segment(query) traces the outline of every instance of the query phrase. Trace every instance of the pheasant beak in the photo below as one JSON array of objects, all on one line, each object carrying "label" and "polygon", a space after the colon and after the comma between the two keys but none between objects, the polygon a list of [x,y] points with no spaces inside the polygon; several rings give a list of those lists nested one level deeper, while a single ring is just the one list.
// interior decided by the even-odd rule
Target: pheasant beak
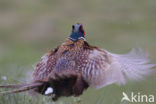
[{"label": "pheasant beak", "polygon": [[81,24],[76,24],[72,26],[73,30],[74,33],[78,33],[79,31],[79,27],[80,29]]},{"label": "pheasant beak", "polygon": [[76,33],[78,33],[79,29],[80,28],[75,28],[73,31]]}]

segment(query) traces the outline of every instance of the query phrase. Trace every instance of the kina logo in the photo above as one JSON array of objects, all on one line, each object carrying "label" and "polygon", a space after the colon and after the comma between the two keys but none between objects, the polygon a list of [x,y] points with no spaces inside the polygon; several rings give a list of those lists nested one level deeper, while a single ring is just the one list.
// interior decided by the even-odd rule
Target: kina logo
[{"label": "kina logo", "polygon": [[123,96],[121,100],[121,102],[128,101],[126,102],[130,102],[134,103],[132,102],[137,103],[135,102],[141,103],[146,102],[147,103],[151,103],[155,102],[155,96],[151,94],[149,95],[138,93],[136,94],[133,92],[132,91],[130,96],[128,96],[125,92],[121,93],[123,94]]}]

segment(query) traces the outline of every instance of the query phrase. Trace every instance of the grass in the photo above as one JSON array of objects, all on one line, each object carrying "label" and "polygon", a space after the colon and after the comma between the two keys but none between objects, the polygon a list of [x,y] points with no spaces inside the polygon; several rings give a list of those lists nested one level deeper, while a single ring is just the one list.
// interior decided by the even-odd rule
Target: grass
[{"label": "grass", "polygon": [[[86,36],[87,40],[90,44],[96,45],[104,48],[112,52],[117,53],[122,53],[127,52],[130,48],[135,47],[142,47],[149,52],[153,61],[156,61],[156,46],[155,48],[156,40],[155,42],[156,36],[156,12],[156,4],[155,0],[111,0],[94,0],[96,1],[84,0],[75,1],[69,0],[62,0],[58,1],[54,0],[38,0],[36,3],[36,0],[1,0],[0,3],[0,71],[0,84],[10,83],[14,83],[27,82],[33,70],[32,64],[33,66],[38,60],[39,62],[41,56],[50,49],[52,49],[60,44],[69,36],[71,29],[71,25],[77,22],[83,23],[87,34]],[[81,96],[77,98],[72,97],[66,98],[62,98],[55,104],[129,104],[126,102],[121,103],[122,93],[123,91],[129,94],[133,91],[134,92],[140,92],[144,94],[153,94],[156,96],[155,84],[156,78],[153,76],[144,81],[136,83],[129,83],[125,86],[121,86],[111,85],[101,89],[97,90],[90,88]],[[32,97],[24,93],[21,94],[0,96],[0,104],[50,104],[51,101],[50,98],[41,96],[36,97]],[[7,76],[8,79],[4,82],[1,78],[1,76]]]}]

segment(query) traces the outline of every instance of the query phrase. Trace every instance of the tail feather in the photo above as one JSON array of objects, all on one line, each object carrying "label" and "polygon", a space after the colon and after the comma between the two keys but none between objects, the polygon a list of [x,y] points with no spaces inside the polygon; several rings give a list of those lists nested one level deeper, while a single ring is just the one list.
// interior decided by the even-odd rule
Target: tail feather
[{"label": "tail feather", "polygon": [[7,85],[0,85],[0,88],[18,88],[26,86],[28,86],[28,84],[9,84]]},{"label": "tail feather", "polygon": [[[11,90],[11,91],[3,91],[3,92],[0,92],[0,94],[13,94],[13,93],[20,93],[20,92],[24,92],[36,88],[42,85],[42,83],[32,83],[32,84],[27,84],[28,85],[22,86],[20,87],[17,85],[19,88],[15,90]],[[10,86],[1,86],[6,88],[10,88]],[[11,86],[12,89],[14,86],[16,86],[16,85]],[[17,88],[17,87],[16,88]]]}]

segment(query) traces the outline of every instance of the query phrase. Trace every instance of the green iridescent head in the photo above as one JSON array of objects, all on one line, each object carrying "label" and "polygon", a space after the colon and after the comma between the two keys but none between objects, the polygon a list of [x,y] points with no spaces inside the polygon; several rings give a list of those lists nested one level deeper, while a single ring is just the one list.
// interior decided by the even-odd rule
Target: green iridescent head
[{"label": "green iridescent head", "polygon": [[76,41],[80,39],[84,39],[85,41],[85,32],[83,28],[83,25],[79,23],[78,23],[72,26],[72,32],[70,36],[70,39],[74,41]]}]

